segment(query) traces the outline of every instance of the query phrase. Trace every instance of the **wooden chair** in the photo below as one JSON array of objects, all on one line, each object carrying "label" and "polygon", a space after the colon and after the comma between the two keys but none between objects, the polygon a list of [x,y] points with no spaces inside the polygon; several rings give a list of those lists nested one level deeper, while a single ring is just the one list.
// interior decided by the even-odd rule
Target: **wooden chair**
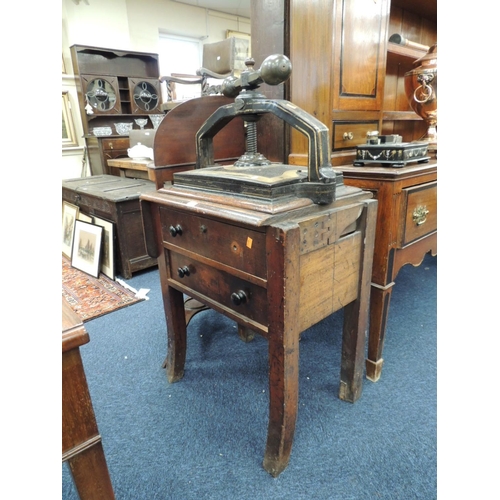
[{"label": "wooden chair", "polygon": [[222,41],[203,45],[203,58],[202,67],[197,70],[195,75],[189,75],[174,73],[167,76],[159,76],[160,83],[166,82],[167,86],[167,101],[163,103],[161,107],[165,111],[169,111],[183,101],[177,99],[175,84],[191,85],[196,84],[201,85],[201,96],[203,96],[221,93],[221,84],[211,84],[210,79],[222,80],[227,77],[233,74],[235,58],[235,38],[231,37]]}]

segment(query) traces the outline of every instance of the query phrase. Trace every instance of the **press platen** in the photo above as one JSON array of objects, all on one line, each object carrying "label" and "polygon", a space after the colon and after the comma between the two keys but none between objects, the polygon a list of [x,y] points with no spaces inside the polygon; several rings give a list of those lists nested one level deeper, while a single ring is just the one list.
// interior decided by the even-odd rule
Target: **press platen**
[{"label": "press platen", "polygon": [[[329,132],[327,127],[313,116],[286,100],[270,100],[257,90],[261,83],[277,85],[287,80],[291,72],[292,66],[290,61],[285,55],[272,55],[265,59],[259,70],[253,70],[254,62],[251,58],[246,61],[247,68],[239,78],[229,77],[222,83],[222,93],[228,97],[235,97],[235,102],[217,109],[205,122],[196,135],[197,164],[195,170],[174,174],[173,184],[178,188],[182,187],[215,193],[227,193],[257,198],[263,201],[271,201],[288,197],[310,198],[316,204],[331,204],[335,199],[336,186],[342,183],[342,174],[334,170],[330,161]],[[266,113],[272,113],[308,137],[309,142],[308,169],[271,162],[257,151],[256,128],[258,119]],[[213,138],[223,127],[237,116],[242,117],[246,130],[246,152],[232,165],[218,166],[214,165]]]}]

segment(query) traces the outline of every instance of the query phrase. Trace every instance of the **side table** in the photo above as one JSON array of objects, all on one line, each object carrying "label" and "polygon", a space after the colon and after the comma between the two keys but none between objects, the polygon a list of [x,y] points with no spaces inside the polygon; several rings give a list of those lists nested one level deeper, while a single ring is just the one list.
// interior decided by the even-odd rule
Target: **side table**
[{"label": "side table", "polygon": [[89,342],[89,337],[80,319],[63,298],[62,301],[62,462],[67,461],[76,487],[81,500],[111,500],[115,498],[97,425],[88,388],[80,353],[79,347]]},{"label": "side table", "polygon": [[183,377],[186,354],[186,325],[184,294],[236,321],[242,340],[250,340],[254,332],[263,335],[268,342],[270,400],[267,442],[263,466],[275,478],[287,467],[291,451],[298,407],[298,366],[300,333],[339,309],[344,308],[344,320],[339,398],[353,403],[361,396],[365,342],[368,319],[370,279],[377,203],[369,192],[346,186],[338,187],[336,201],[329,205],[314,205],[309,199],[294,198],[267,206],[250,198],[178,188],[174,185],[157,191],[140,195],[148,253],[158,259],[167,325],[168,342],[166,371],[169,382],[175,382]]},{"label": "side table", "polygon": [[378,212],[373,263],[370,309],[370,324],[368,354],[366,362],[366,377],[374,382],[380,378],[383,364],[383,348],[391,295],[397,274],[403,265],[410,264],[418,267],[427,252],[437,256],[437,160],[432,160],[427,163],[413,163],[401,168],[374,166],[354,167],[354,165],[334,167],[343,172],[345,184],[372,191],[378,202]]}]

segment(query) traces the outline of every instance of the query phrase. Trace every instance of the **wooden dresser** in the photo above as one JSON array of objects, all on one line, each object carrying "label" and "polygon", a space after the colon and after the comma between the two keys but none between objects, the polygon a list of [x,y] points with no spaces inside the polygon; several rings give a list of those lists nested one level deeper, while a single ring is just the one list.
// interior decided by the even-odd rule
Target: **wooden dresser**
[{"label": "wooden dresser", "polygon": [[101,439],[96,421],[88,388],[79,348],[89,342],[89,337],[80,319],[63,297],[62,302],[62,462],[67,461],[77,490],[81,500],[111,500],[115,498],[102,445]]},{"label": "wooden dresser", "polygon": [[370,328],[368,354],[366,364],[366,377],[375,382],[380,378],[383,361],[382,353],[391,295],[398,271],[404,264],[420,265],[426,253],[437,254],[437,161],[422,164],[414,163],[401,168],[382,167],[374,165],[367,167],[344,166],[336,168],[344,173],[344,183],[372,191],[378,202],[378,212],[373,265],[370,310]]},{"label": "wooden dresser", "polygon": [[177,188],[173,186],[141,195],[141,202],[149,253],[158,259],[167,325],[168,347],[166,366],[168,380],[173,383],[183,377],[186,352],[186,324],[184,294],[238,322],[240,338],[247,340],[256,332],[267,339],[269,347],[269,378],[270,400],[268,436],[263,466],[272,476],[278,476],[288,464],[294,433],[298,403],[298,366],[300,333],[337,310],[344,308],[343,348],[341,353],[340,398],[353,403],[360,397],[362,386],[376,208],[377,203],[369,192],[343,185],[337,188],[337,200],[328,205],[315,205],[309,199],[299,198],[285,201],[266,207],[261,202],[228,194],[211,194],[200,191]]}]

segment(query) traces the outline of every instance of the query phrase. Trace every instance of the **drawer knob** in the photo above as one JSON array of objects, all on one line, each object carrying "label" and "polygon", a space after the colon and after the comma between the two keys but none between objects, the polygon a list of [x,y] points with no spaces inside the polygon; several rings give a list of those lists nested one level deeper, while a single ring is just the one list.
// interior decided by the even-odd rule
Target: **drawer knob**
[{"label": "drawer knob", "polygon": [[231,299],[234,304],[238,306],[247,302],[248,298],[245,292],[241,290],[238,291],[231,294]]},{"label": "drawer knob", "polygon": [[352,132],[345,132],[343,135],[343,140],[353,140],[354,136]]},{"label": "drawer knob", "polygon": [[429,214],[429,211],[426,206],[417,206],[414,210],[412,216],[413,214],[413,220],[416,225],[421,225],[425,223],[427,219],[427,215]]},{"label": "drawer knob", "polygon": [[178,276],[181,278],[185,277],[183,276],[188,276],[190,275],[190,271],[188,266],[186,266],[178,268]]},{"label": "drawer knob", "polygon": [[169,231],[172,237],[176,237],[178,235],[182,235],[182,228],[179,224],[175,226],[171,225],[169,229]]}]

